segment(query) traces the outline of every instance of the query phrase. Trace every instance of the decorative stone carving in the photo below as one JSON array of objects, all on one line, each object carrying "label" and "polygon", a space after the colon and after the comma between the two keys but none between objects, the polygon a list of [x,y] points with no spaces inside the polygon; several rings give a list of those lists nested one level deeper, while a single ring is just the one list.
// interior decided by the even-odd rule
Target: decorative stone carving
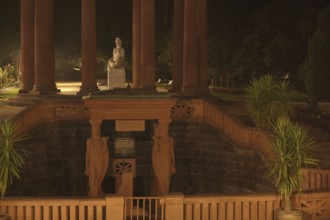
[{"label": "decorative stone carving", "polygon": [[174,120],[187,120],[191,118],[192,118],[193,114],[193,110],[194,110],[192,106],[188,103],[184,102],[178,102],[178,103],[171,107],[171,119]]},{"label": "decorative stone carving", "polygon": [[83,105],[58,105],[56,106],[55,107],[55,115],[56,119],[66,120],[70,120],[80,118],[86,118],[86,113],[85,109]]}]

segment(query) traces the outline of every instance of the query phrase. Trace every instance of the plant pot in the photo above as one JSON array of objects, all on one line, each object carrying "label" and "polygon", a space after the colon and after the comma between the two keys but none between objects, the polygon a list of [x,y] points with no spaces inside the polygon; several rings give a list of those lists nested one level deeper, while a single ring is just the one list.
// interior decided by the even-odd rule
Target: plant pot
[{"label": "plant pot", "polygon": [[302,220],[303,218],[303,212],[299,210],[293,210],[289,212],[287,212],[281,209],[282,210],[277,210],[276,213],[276,220]]},{"label": "plant pot", "polygon": [[11,219],[9,215],[5,214],[1,214],[0,212],[0,220],[10,220]]}]

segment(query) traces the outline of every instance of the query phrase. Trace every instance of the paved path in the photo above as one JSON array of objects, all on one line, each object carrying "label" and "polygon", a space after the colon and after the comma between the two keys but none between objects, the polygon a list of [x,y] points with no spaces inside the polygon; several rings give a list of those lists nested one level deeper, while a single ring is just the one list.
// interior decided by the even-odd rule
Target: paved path
[{"label": "paved path", "polygon": [[4,120],[7,120],[11,118],[24,109],[24,107],[20,107],[8,105],[3,102],[0,101],[0,122]]}]

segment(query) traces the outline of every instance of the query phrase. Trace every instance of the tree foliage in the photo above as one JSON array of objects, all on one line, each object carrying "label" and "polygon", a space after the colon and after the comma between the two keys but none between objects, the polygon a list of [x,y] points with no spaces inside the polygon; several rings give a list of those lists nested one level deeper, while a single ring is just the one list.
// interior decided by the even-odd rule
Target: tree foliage
[{"label": "tree foliage", "polygon": [[15,124],[10,121],[4,121],[0,123],[0,193],[3,197],[9,185],[12,184],[13,178],[20,178],[20,173],[22,168],[24,164],[24,157],[27,153],[25,151],[21,151],[16,148],[19,142],[23,141],[27,137],[23,136],[18,137],[16,136],[17,128],[16,124]]},{"label": "tree foliage", "polygon": [[278,81],[274,76],[267,74],[269,75],[264,75],[257,78],[253,78],[245,88],[245,91],[247,95],[247,104],[248,110],[251,116],[254,123],[257,127],[270,128],[274,121],[281,116],[289,116],[292,110],[292,100],[296,94],[296,90],[293,86],[289,81],[285,80]]},{"label": "tree foliage", "polygon": [[308,53],[308,57],[304,65],[304,70],[303,68],[305,78],[304,78],[306,86],[310,95],[313,97],[321,99],[330,99],[330,86],[329,88],[330,80],[330,39],[330,4],[323,13],[319,16],[317,29],[313,36],[309,42]]},{"label": "tree foliage", "polygon": [[0,88],[3,87],[13,86],[16,81],[17,81],[18,73],[16,69],[10,64],[8,64],[3,67],[0,67]]},{"label": "tree foliage", "polygon": [[237,52],[234,59],[234,67],[236,71],[243,75],[256,77],[266,73],[271,73],[278,77],[289,74],[291,78],[296,79],[298,70],[305,57],[309,37],[315,29],[316,17],[323,5],[320,1],[311,3],[310,1],[300,1],[294,0],[290,1],[284,0],[278,0],[274,1],[270,0],[264,2],[264,4],[260,9],[255,11],[254,31],[244,39],[244,42]]}]

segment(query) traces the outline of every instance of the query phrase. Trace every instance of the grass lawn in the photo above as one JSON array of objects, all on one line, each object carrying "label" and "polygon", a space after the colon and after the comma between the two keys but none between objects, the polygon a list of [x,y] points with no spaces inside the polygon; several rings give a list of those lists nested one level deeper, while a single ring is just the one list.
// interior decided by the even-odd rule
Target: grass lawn
[{"label": "grass lawn", "polygon": [[0,99],[8,98],[8,97],[12,96],[16,96],[18,93],[19,88],[13,87],[12,88],[8,88],[2,91],[0,91]]},{"label": "grass lawn", "polygon": [[[238,101],[245,101],[246,99],[246,95],[242,92],[235,92],[225,91],[221,92],[217,91],[215,92],[211,92],[211,96],[214,97],[220,98],[221,100]],[[293,99],[293,101],[298,102],[305,102],[308,98],[309,97],[308,94],[300,92],[297,92],[297,94]]]}]

